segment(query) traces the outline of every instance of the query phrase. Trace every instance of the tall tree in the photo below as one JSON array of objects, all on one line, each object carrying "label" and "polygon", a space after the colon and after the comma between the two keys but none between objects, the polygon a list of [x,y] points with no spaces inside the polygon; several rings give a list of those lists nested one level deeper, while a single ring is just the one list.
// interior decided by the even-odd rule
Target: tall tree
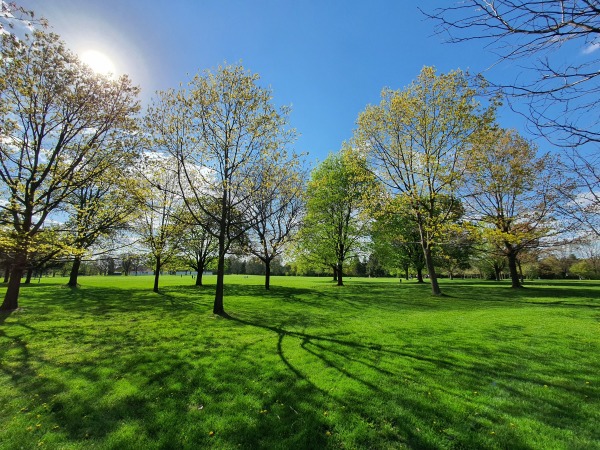
[{"label": "tall tree", "polygon": [[134,115],[138,111],[137,90],[126,76],[116,80],[94,74],[66,49],[57,35],[37,31],[22,41],[10,35],[2,35],[0,74],[0,127],[3,137],[0,143],[0,188],[7,202],[0,207],[10,219],[6,223],[12,227],[14,250],[13,265],[7,291],[0,310],[11,310],[17,308],[21,277],[28,263],[27,258],[36,235],[42,228],[46,220],[78,186],[84,185],[101,173],[106,160],[111,158],[115,148],[113,144],[134,128]]},{"label": "tall tree", "polygon": [[[563,169],[571,174],[567,184],[569,192],[561,194],[571,199],[562,211],[598,237],[600,202],[598,195],[600,184],[598,169],[598,146],[600,142],[600,59],[598,50],[600,35],[600,8],[597,1],[583,0],[560,0],[548,1],[526,0],[467,0],[454,5],[439,8],[425,14],[438,23],[438,31],[446,36],[449,42],[456,43],[472,40],[483,40],[491,50],[499,56],[500,61],[508,62],[511,68],[520,68],[512,80],[495,83],[496,87],[506,94],[512,108],[522,114],[530,125],[530,130],[562,148],[571,147],[572,152],[568,153]],[[571,185],[580,188],[573,191]]]},{"label": "tall tree", "polygon": [[452,71],[447,74],[437,75],[434,67],[424,67],[416,81],[401,91],[383,89],[381,104],[369,107],[358,117],[358,128],[355,139],[367,154],[373,171],[392,197],[402,197],[409,206],[419,230],[420,240],[434,296],[441,294],[434,265],[433,250],[443,237],[447,224],[452,222],[455,195],[462,181],[464,163],[472,136],[492,121],[495,110],[495,101],[483,109],[475,98],[483,93],[485,85],[481,79],[471,79],[461,71]]},{"label": "tall tree", "polygon": [[494,129],[483,132],[475,142],[468,163],[468,181],[465,192],[464,201],[468,212],[483,225],[484,236],[487,241],[502,249],[507,259],[513,288],[521,287],[518,265],[518,255],[526,249],[539,246],[542,239],[556,234],[557,230],[555,226],[558,198],[551,188],[553,175],[550,171],[551,160],[548,155],[537,157],[537,148],[512,130]]},{"label": "tall tree", "polygon": [[[271,102],[272,96],[271,91],[258,85],[259,76],[248,72],[241,65],[220,67],[215,71],[196,75],[186,88],[178,92],[173,91],[160,93],[155,103],[148,111],[146,123],[151,131],[156,147],[171,154],[178,161],[177,177],[185,204],[197,224],[202,225],[203,217],[197,217],[197,212],[201,211],[219,224],[216,236],[218,240],[217,279],[213,310],[215,314],[225,315],[223,300],[225,265],[225,258],[232,245],[241,239],[252,223],[247,206],[258,186],[254,176],[256,167],[266,160],[265,155],[271,155],[272,159],[294,139],[294,131],[286,129],[288,108],[276,109]],[[215,203],[219,205],[216,211],[212,207]]]},{"label": "tall tree", "polygon": [[377,188],[374,178],[367,169],[364,155],[346,145],[339,153],[329,155],[312,173],[307,188],[307,196],[306,213],[300,234],[299,246],[307,257],[333,266],[337,276],[337,285],[343,286],[343,268],[348,259],[358,256],[358,252],[366,245],[368,235],[369,221],[364,214],[366,199],[374,195]]}]

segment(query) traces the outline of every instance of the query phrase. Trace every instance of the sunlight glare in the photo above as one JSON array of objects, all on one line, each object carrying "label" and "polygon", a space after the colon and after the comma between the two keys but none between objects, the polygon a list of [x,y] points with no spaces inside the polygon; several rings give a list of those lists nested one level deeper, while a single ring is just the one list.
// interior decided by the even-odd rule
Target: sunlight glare
[{"label": "sunlight glare", "polygon": [[112,61],[105,54],[95,50],[88,50],[82,54],[81,59],[87,65],[96,73],[104,75],[108,75],[110,74],[115,75],[116,70],[114,65]]}]

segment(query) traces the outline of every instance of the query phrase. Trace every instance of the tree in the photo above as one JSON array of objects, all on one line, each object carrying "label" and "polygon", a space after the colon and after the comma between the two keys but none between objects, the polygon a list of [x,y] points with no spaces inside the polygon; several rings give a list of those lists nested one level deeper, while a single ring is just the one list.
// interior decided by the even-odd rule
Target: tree
[{"label": "tree", "polygon": [[502,281],[502,274],[505,269],[507,264],[507,260],[502,250],[492,243],[489,243],[484,241],[478,251],[473,255],[472,262],[480,271],[483,275],[492,278],[496,281]]},{"label": "tree", "polygon": [[568,175],[563,175],[555,185],[558,193],[564,200],[558,205],[562,213],[579,227],[581,231],[600,237],[600,154],[585,157],[576,148],[567,153],[560,163],[561,172]]},{"label": "tree", "polygon": [[[220,315],[225,315],[223,300],[225,258],[231,246],[240,240],[253,222],[248,206],[253,194],[259,187],[255,178],[256,167],[267,160],[266,155],[270,155],[272,161],[295,137],[293,130],[287,130],[287,120],[288,108],[277,109],[271,104],[272,92],[258,85],[259,76],[248,72],[241,65],[220,67],[214,72],[209,71],[195,76],[185,89],[160,93],[156,102],[148,111],[146,124],[151,132],[156,148],[171,154],[177,162],[176,180],[178,180],[184,203],[197,224],[202,225],[203,218],[196,215],[200,210],[218,224],[218,238],[217,279],[213,312]],[[212,209],[214,204],[218,205],[217,210]]]},{"label": "tree", "polygon": [[417,282],[423,283],[423,271],[425,263],[418,226],[408,204],[400,205],[402,198],[392,198],[377,206],[371,213],[375,219],[371,229],[371,237],[376,254],[381,258],[385,266],[395,269],[400,269],[404,272],[404,276],[408,280],[411,266],[416,272]]},{"label": "tree", "polygon": [[454,71],[447,74],[437,75],[433,67],[424,67],[416,81],[402,91],[383,89],[381,104],[367,107],[358,117],[358,129],[355,137],[367,154],[373,171],[392,197],[402,197],[409,207],[419,230],[419,239],[425,259],[434,296],[441,294],[434,265],[433,250],[443,237],[447,224],[452,222],[453,201],[447,202],[440,199],[453,200],[462,180],[464,161],[473,135],[493,120],[495,102],[483,109],[475,100],[476,96],[483,93],[484,85],[482,79],[470,80],[462,71]]},{"label": "tree", "polygon": [[303,195],[305,181],[304,174],[297,156],[292,154],[291,158],[282,158],[284,161],[266,161],[258,166],[256,176],[259,188],[255,191],[248,206],[253,220],[246,240],[245,247],[249,253],[260,259],[265,266],[265,289],[270,290],[271,263],[283,253],[286,245],[292,238],[294,233],[299,229],[301,216],[304,211]]},{"label": "tree", "polygon": [[173,171],[174,161],[159,154],[148,153],[138,168],[140,173],[139,180],[140,186],[135,191],[140,209],[139,217],[136,226],[141,242],[150,252],[154,268],[154,279],[153,292],[159,292],[159,278],[164,265],[168,264],[181,250],[181,244],[186,223],[182,220],[183,208],[181,197],[178,193],[176,175]]},{"label": "tree", "polygon": [[370,277],[379,277],[386,276],[387,272],[381,263],[377,254],[375,253],[371,253],[368,258],[366,264],[366,274]]},{"label": "tree", "polygon": [[126,252],[120,256],[120,262],[124,276],[128,276],[133,271],[137,275],[143,260],[143,256],[137,253],[130,252]]},{"label": "tree", "polygon": [[71,215],[65,226],[71,231],[72,247],[74,251],[73,260],[68,286],[77,287],[77,281],[82,258],[87,251],[103,237],[112,235],[120,230],[126,229],[138,208],[131,190],[135,189],[131,182],[132,175],[126,176],[127,170],[125,164],[131,162],[125,153],[115,149],[114,156],[111,162],[107,160],[102,175],[76,188],[65,200],[66,210]]},{"label": "tree", "polygon": [[[526,118],[533,132],[562,148],[572,147],[562,168],[571,172],[571,177],[558,186],[567,186],[567,191],[560,194],[571,201],[565,203],[563,212],[598,237],[600,218],[600,175],[598,171],[598,145],[600,141],[600,116],[598,108],[600,104],[600,60],[598,51],[600,35],[600,15],[597,1],[581,0],[530,1],[500,0],[468,0],[454,6],[439,8],[425,15],[438,22],[438,31],[448,36],[448,42],[458,43],[470,40],[487,40],[491,49],[497,53],[501,61],[506,61],[513,67],[521,67],[522,71],[515,76],[514,81],[496,83],[496,87],[507,95],[512,107]],[[525,65],[515,64],[515,60],[525,61]]]},{"label": "tree", "polygon": [[338,287],[343,285],[343,267],[347,260],[358,256],[358,252],[366,245],[369,222],[364,214],[366,199],[376,193],[376,185],[373,175],[367,170],[365,157],[349,146],[345,146],[339,153],[329,155],[312,173],[307,188],[306,213],[299,238],[299,246],[307,257],[313,260],[333,267],[336,274]]},{"label": "tree", "polygon": [[[202,225],[198,225],[192,220],[187,220],[182,244],[182,253],[187,265],[197,272],[195,286],[202,286],[202,279],[203,273],[206,269],[217,257],[218,243],[216,238],[217,224],[209,217],[205,215]],[[203,213],[198,213],[197,217],[201,217]]]},{"label": "tree", "polygon": [[[594,240],[593,241],[587,242],[583,244],[581,249],[584,256],[584,259],[574,264],[571,268],[571,273],[586,278],[600,279],[600,244]],[[580,262],[584,262],[584,265],[579,265]]]},{"label": "tree", "polygon": [[457,223],[457,227],[450,229],[446,236],[445,242],[440,244],[437,258],[440,262],[439,265],[448,270],[450,279],[453,279],[458,270],[465,270],[469,268],[471,258],[475,252],[476,236],[469,227],[464,224]]},{"label": "tree", "polygon": [[138,111],[137,90],[126,76],[116,80],[94,74],[66,49],[57,35],[36,31],[22,41],[10,35],[2,35],[0,74],[0,128],[3,134],[0,143],[0,188],[6,201],[0,208],[9,218],[5,223],[11,226],[14,249],[13,265],[7,291],[0,310],[11,310],[17,308],[21,277],[28,264],[27,258],[37,235],[50,215],[55,212],[76,187],[86,184],[100,174],[106,160],[111,158],[115,143],[134,128],[134,115]]},{"label": "tree", "polygon": [[561,146],[579,146],[583,144],[600,142],[600,136],[598,106],[600,102],[600,60],[595,52],[600,31],[599,8],[596,1],[582,0],[529,1],[517,0],[468,0],[454,6],[438,8],[426,15],[438,22],[438,31],[448,37],[449,42],[458,43],[470,40],[486,40],[501,59],[506,61],[523,60],[528,64],[514,82],[498,84],[499,88],[509,95],[525,101],[528,106],[524,114],[539,133]]},{"label": "tree", "polygon": [[502,250],[507,259],[513,289],[521,287],[518,265],[518,256],[525,249],[539,247],[543,239],[555,235],[560,231],[555,227],[557,198],[550,186],[554,175],[549,171],[552,161],[548,155],[537,157],[537,147],[511,130],[491,129],[480,134],[474,144],[467,164],[468,178],[463,199],[469,214],[482,225],[482,231],[486,240]]},{"label": "tree", "polygon": [[581,279],[596,279],[600,277],[600,273],[595,269],[590,261],[586,260],[581,260],[573,264],[571,268],[571,273]]}]

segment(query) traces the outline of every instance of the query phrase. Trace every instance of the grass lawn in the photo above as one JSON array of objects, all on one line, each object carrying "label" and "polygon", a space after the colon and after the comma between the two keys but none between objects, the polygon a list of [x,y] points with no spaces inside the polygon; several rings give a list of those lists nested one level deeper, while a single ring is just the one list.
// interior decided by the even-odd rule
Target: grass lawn
[{"label": "grass lawn", "polygon": [[261,277],[226,276],[225,308],[231,319],[212,316],[213,277],[206,277],[207,287],[197,289],[190,277],[162,276],[162,294],[151,293],[152,277],[80,277],[81,289],[65,289],[66,279],[44,279],[22,289],[19,312],[0,316],[0,448],[129,449],[163,448],[276,449],[363,448],[382,449],[413,448],[600,449],[600,282],[536,282],[517,292],[507,285],[481,281],[441,280],[445,297],[431,297],[429,286],[395,280],[348,279],[345,287],[339,288],[326,278],[272,278],[272,292],[264,293]]}]

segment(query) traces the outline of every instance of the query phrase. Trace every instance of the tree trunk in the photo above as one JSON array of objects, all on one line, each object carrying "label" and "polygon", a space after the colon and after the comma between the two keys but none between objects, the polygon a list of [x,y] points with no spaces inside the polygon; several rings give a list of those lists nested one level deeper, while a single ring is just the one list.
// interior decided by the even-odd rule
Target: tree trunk
[{"label": "tree trunk", "polygon": [[343,265],[342,263],[338,263],[337,268],[337,286],[343,286]]},{"label": "tree trunk", "polygon": [[195,284],[197,286],[202,286],[202,277],[204,269],[204,266],[200,263],[198,263],[197,266],[197,274]]},{"label": "tree trunk", "polygon": [[224,296],[224,281],[225,259],[224,242],[219,242],[219,252],[217,270],[217,281],[216,285],[215,298],[213,308],[213,314],[221,315],[225,315],[223,298]]},{"label": "tree trunk", "polygon": [[494,267],[495,276],[495,280],[497,281],[501,281],[501,269],[497,266]]},{"label": "tree trunk", "polygon": [[229,170],[228,163],[227,150],[224,156],[226,162],[225,173],[225,180],[223,187],[222,196],[220,200],[221,204],[219,227],[218,247],[217,278],[213,308],[213,314],[225,316],[224,303],[224,285],[225,263],[225,255],[229,242],[226,242],[227,235],[228,215],[232,212],[228,202],[230,194],[229,188],[226,183],[231,180],[227,175]]},{"label": "tree trunk", "polygon": [[18,301],[21,279],[26,266],[27,258],[26,252],[18,252],[15,257],[9,279],[7,290],[2,304],[0,307],[0,311],[11,311],[18,308]]},{"label": "tree trunk", "polygon": [[332,266],[333,270],[333,281],[338,281],[338,274],[337,267],[334,265]]},{"label": "tree trunk", "polygon": [[422,270],[422,268],[417,268],[417,282],[420,283],[424,283],[423,275]]},{"label": "tree trunk", "polygon": [[431,252],[431,248],[427,245],[424,245],[423,247],[426,265],[430,280],[432,289],[432,295],[441,295],[441,290],[440,290],[435,269],[433,260],[433,256]]},{"label": "tree trunk", "polygon": [[271,274],[270,261],[268,258],[265,262],[265,288],[266,290],[270,290],[270,278]]},{"label": "tree trunk", "polygon": [[31,267],[30,266],[27,270],[26,274],[26,278],[24,284],[31,284],[31,279],[33,275],[33,268]]},{"label": "tree trunk", "polygon": [[69,283],[68,281],[68,286],[74,288],[78,286],[78,276],[81,263],[81,256],[80,258],[79,256],[74,259],[70,274]]},{"label": "tree trunk", "polygon": [[[519,259],[517,259],[517,263],[519,275],[521,283],[522,284],[524,284],[525,280],[525,278],[523,272],[521,263]],[[565,274],[565,279],[566,277],[566,272]]]},{"label": "tree trunk", "polygon": [[407,266],[405,266],[405,278],[408,282],[409,278],[409,267]]},{"label": "tree trunk", "polygon": [[4,279],[3,283],[8,283],[10,274],[10,264],[8,261],[5,266]]},{"label": "tree trunk", "polygon": [[223,214],[221,224],[221,229],[219,237],[219,245],[217,269],[217,278],[214,303],[213,308],[213,314],[224,316],[225,315],[224,304],[224,285],[225,263],[226,244],[225,239],[226,237],[225,232],[226,220],[225,211]]},{"label": "tree trunk", "polygon": [[159,291],[159,279],[160,275],[161,265],[160,257],[157,257],[156,260],[155,273],[153,291],[156,293],[160,292]]},{"label": "tree trunk", "polygon": [[507,256],[510,276],[511,278],[511,288],[520,288],[522,287],[517,267],[517,254],[514,248],[511,244],[506,244],[507,252]]}]

